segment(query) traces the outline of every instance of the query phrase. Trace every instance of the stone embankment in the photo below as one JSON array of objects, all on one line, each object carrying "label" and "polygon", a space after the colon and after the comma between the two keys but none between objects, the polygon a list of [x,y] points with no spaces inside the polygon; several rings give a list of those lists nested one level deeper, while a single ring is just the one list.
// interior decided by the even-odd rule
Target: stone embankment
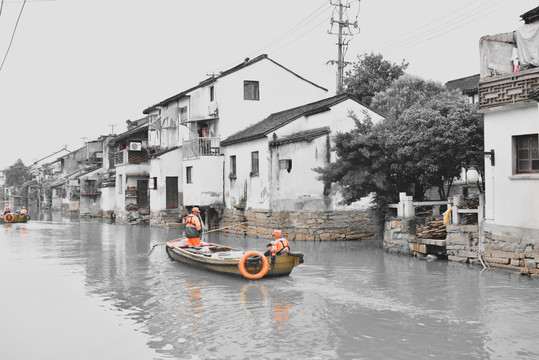
[{"label": "stone embankment", "polygon": [[271,236],[273,229],[281,229],[284,236],[293,241],[325,241],[373,239],[377,238],[376,223],[370,211],[341,211],[325,212],[321,211],[309,212],[301,212],[254,210],[225,209],[220,223],[220,228],[229,227],[223,231],[251,236],[266,237]]},{"label": "stone embankment", "polygon": [[[383,247],[388,252],[422,257],[430,254],[445,258],[451,261],[520,272],[521,274],[539,278],[539,239],[533,236],[494,235],[488,231],[483,230],[484,222],[478,220],[479,224],[462,224],[454,219],[452,224],[446,227],[446,234],[444,238],[424,238],[425,228],[429,221],[440,220],[440,216],[436,217],[416,217],[402,213],[398,216],[386,221],[384,233]],[[469,213],[477,213],[481,219],[482,209]],[[453,207],[453,212],[457,212],[459,207]]]}]

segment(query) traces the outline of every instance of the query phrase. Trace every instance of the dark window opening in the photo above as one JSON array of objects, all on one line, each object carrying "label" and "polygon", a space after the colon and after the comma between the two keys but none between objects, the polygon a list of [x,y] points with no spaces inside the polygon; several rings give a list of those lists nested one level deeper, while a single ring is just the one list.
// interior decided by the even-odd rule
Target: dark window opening
[{"label": "dark window opening", "polygon": [[234,155],[230,156],[230,173],[229,178],[234,179],[235,179],[237,175],[236,174],[236,157],[237,156]]},{"label": "dark window opening", "polygon": [[284,160],[279,160],[279,167],[281,170],[285,170],[289,173],[291,172],[292,166],[292,160],[290,159],[282,159]]},{"label": "dark window opening", "polygon": [[259,100],[259,82],[257,81],[244,81],[244,100]]},{"label": "dark window opening", "polygon": [[210,94],[210,102],[213,102],[214,100],[214,86],[212,86],[209,88]]},{"label": "dark window opening", "polygon": [[186,182],[187,184],[191,184],[193,183],[192,174],[192,166],[188,166],[187,168],[186,166]]},{"label": "dark window opening", "polygon": [[253,176],[258,176],[259,170],[259,155],[258,151],[256,151],[251,153],[251,171],[250,175]]}]

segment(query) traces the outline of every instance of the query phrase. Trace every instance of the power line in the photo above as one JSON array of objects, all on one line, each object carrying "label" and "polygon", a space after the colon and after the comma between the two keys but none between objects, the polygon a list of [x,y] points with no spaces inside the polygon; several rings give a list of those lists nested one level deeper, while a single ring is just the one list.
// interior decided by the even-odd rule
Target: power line
[{"label": "power line", "polygon": [[[257,55],[264,50],[282,41],[291,35],[296,32],[301,28],[305,26],[324,13],[329,7],[329,5],[326,0],[324,0],[323,4],[311,13],[305,18],[273,40],[263,46],[252,52],[248,55]],[[221,67],[225,69],[242,61],[242,58]],[[321,9],[325,7],[325,9],[320,12],[320,8]],[[323,20],[327,22],[327,19]],[[299,36],[302,37],[303,35]]]},{"label": "power line", "polygon": [[[444,15],[432,21],[406,32],[394,37],[387,41],[379,43],[380,48],[391,47],[393,43],[397,43],[400,42],[400,39],[405,38],[410,34],[416,33],[422,29],[429,27],[429,25],[434,24],[438,24],[435,28],[448,23],[455,21],[453,18],[441,23],[439,21],[444,19],[454,14],[462,11],[468,7],[473,5],[477,5],[477,3],[471,2],[470,3]],[[493,2],[499,0],[489,0],[488,2],[471,9],[471,11],[477,10],[482,7],[486,6]],[[415,37],[417,35],[413,35],[411,38]]]},{"label": "power line", "polygon": [[[388,49],[387,53],[391,54],[420,44],[433,39],[447,34],[477,20],[478,19],[497,11],[507,6],[512,5],[509,3],[504,3],[503,5],[493,9],[493,10],[487,12],[477,13],[466,16],[455,22],[451,25],[456,25],[462,22],[459,26],[452,26],[435,29],[425,33],[422,35],[405,41],[396,47],[391,49],[392,48],[385,48]],[[470,20],[463,23],[462,21],[471,18]],[[497,4],[498,5],[504,1],[502,1]]]},{"label": "power line", "polygon": [[26,0],[24,0],[15,25],[10,41],[9,45],[3,60],[1,65],[0,66],[0,71],[1,71],[4,65],[4,64],[9,52],[12,45],[16,30],[23,11],[24,7],[26,3]]}]

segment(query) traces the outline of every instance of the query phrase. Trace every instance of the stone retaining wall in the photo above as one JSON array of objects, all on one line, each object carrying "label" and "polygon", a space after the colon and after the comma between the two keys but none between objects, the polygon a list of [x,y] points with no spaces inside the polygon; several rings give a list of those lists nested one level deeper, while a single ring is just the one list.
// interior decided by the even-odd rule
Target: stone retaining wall
[{"label": "stone retaining wall", "polygon": [[431,254],[446,256],[449,261],[499,268],[516,271],[534,277],[539,277],[539,231],[535,230],[503,229],[486,227],[485,231],[481,232],[478,225],[457,225],[453,224],[447,227],[447,235],[445,239],[423,239],[414,237],[418,226],[422,226],[431,219],[422,218],[404,219],[397,218],[386,221],[384,233],[383,247],[387,252],[417,256],[423,256]]},{"label": "stone retaining wall", "polygon": [[274,229],[281,229],[285,237],[293,241],[327,241],[373,239],[377,238],[376,221],[371,211],[343,211],[325,212],[321,211],[309,212],[293,212],[287,211],[275,212],[267,210],[252,210],[224,209],[219,228],[231,226],[223,231],[228,232],[242,234],[249,236],[270,237]]}]

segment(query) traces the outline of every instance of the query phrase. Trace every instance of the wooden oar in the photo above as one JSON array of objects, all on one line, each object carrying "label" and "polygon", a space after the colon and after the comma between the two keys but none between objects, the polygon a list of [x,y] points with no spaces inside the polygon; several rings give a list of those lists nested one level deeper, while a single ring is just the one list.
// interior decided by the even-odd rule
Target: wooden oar
[{"label": "wooden oar", "polygon": [[[152,253],[155,247],[159,246],[164,245],[170,242],[180,241],[181,240],[186,239],[184,236],[183,238],[179,238],[174,240],[171,240],[153,245],[148,254],[148,256]],[[217,229],[212,230],[201,233],[201,235],[206,234],[213,232],[220,231],[224,229],[232,227],[237,225],[239,224],[234,224],[232,225],[231,225]],[[245,222],[247,221],[242,221]]]}]

